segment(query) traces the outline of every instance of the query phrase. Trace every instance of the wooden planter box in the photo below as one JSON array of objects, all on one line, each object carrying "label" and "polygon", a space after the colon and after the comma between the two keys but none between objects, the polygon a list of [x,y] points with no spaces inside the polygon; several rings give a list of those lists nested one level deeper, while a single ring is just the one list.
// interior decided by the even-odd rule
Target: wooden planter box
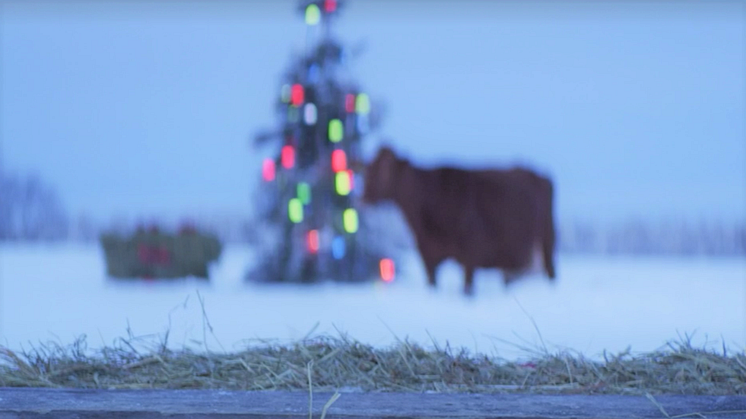
[{"label": "wooden planter box", "polygon": [[199,278],[208,279],[208,265],[219,258],[222,250],[221,242],[214,236],[189,230],[173,234],[162,233],[157,231],[139,231],[131,236],[127,237],[114,234],[103,234],[100,239],[105,255],[108,276],[114,278],[150,278],[157,279],[180,278],[191,276]]},{"label": "wooden planter box", "polygon": [[[657,396],[655,402],[641,396],[597,395],[467,394],[371,393],[343,393],[326,411],[326,418],[373,419],[418,418],[569,419],[602,419],[663,418],[698,413],[705,416],[685,416],[729,419],[746,417],[746,396]],[[24,388],[0,388],[0,419],[33,418],[134,418],[223,418],[258,418],[309,419],[309,394],[305,392],[251,392],[204,390],[99,390]],[[313,394],[312,412],[314,418],[319,418],[325,405],[333,395],[329,393]],[[712,412],[731,412],[717,414]]]}]

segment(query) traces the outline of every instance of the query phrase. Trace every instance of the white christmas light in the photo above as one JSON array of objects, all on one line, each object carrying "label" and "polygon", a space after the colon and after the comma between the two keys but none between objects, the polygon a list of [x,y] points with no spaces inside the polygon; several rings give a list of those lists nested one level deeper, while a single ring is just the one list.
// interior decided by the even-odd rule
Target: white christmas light
[{"label": "white christmas light", "polygon": [[307,125],[314,125],[317,120],[317,110],[316,106],[312,103],[307,103],[304,107],[304,120]]}]

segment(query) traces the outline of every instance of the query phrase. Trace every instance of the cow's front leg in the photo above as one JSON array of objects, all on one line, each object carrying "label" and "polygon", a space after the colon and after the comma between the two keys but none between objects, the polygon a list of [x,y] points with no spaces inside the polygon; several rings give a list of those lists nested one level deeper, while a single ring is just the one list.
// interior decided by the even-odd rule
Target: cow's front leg
[{"label": "cow's front leg", "polygon": [[437,268],[439,264],[439,261],[430,259],[432,260],[425,260],[425,266],[428,278],[427,278],[429,286],[434,289],[437,285],[436,280],[436,274]]},{"label": "cow's front leg", "polygon": [[439,254],[435,248],[427,243],[420,241],[418,244],[419,251],[426,270],[428,285],[432,288],[436,288],[436,274],[437,268],[443,259]]},{"label": "cow's front leg", "polygon": [[474,267],[470,266],[464,266],[464,294],[468,296],[474,296],[473,283],[474,271]]},{"label": "cow's front leg", "polygon": [[518,273],[513,271],[508,270],[504,270],[503,273],[503,277],[504,287],[506,288],[510,286],[518,277]]}]

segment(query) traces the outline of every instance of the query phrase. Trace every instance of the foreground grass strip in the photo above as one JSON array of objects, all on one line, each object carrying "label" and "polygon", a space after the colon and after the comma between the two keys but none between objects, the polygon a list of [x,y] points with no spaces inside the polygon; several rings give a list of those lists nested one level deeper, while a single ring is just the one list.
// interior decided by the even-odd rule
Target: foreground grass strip
[{"label": "foreground grass strip", "polygon": [[68,346],[45,344],[19,353],[0,347],[0,387],[58,387],[92,389],[209,389],[232,390],[293,390],[321,392],[349,391],[400,392],[586,394],[656,395],[665,394],[714,395],[746,395],[746,353],[718,353],[693,347],[688,341],[672,343],[663,350],[634,356],[627,351],[596,361],[568,353],[532,354],[528,361],[513,362],[445,347],[428,349],[404,340],[389,348],[382,349],[363,344],[347,337],[320,336],[285,345],[267,342],[233,353],[202,353],[189,350],[174,351],[157,344],[148,350],[135,350],[136,343],[124,340],[119,344],[96,351],[87,351],[84,338]]}]

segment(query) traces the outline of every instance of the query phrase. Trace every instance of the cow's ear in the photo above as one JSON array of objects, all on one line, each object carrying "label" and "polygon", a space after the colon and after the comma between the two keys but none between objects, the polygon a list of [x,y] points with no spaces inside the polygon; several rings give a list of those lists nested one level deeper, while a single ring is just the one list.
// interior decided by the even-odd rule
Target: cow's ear
[{"label": "cow's ear", "polygon": [[396,156],[393,150],[390,146],[386,145],[383,145],[379,150],[379,157],[392,160],[396,158]]}]

